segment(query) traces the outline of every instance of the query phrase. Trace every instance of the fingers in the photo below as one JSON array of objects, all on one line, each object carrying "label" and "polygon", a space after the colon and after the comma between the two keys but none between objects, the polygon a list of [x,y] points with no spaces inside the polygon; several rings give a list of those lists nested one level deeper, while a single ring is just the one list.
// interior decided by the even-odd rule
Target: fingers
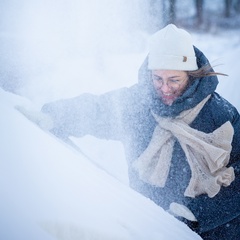
[{"label": "fingers", "polygon": [[188,220],[193,221],[197,221],[197,220],[193,213],[185,206],[184,205],[173,202],[172,204],[171,202],[169,209],[169,213],[173,214],[175,216],[183,217],[187,219]]},{"label": "fingers", "polygon": [[15,108],[17,110],[25,116],[26,118],[35,123],[41,128],[44,130],[51,130],[53,127],[53,121],[51,117],[50,116],[39,111],[37,111],[29,110],[22,106],[17,105]]}]

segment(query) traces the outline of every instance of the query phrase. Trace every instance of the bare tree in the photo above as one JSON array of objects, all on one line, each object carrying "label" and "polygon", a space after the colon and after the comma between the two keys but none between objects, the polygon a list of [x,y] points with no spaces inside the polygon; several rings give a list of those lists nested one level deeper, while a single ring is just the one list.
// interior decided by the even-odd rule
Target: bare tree
[{"label": "bare tree", "polygon": [[203,8],[204,0],[197,0],[195,1],[196,9],[197,24],[198,26],[201,25],[203,22]]},{"label": "bare tree", "polygon": [[231,8],[232,2],[232,0],[225,0],[225,16],[226,18],[230,17]]},{"label": "bare tree", "polygon": [[234,3],[234,8],[237,13],[240,13],[240,0],[235,0]]},{"label": "bare tree", "polygon": [[162,8],[162,0],[150,0],[149,3],[149,12],[151,21],[151,29],[155,31],[161,28],[162,20],[164,13],[163,14],[161,10]]},{"label": "bare tree", "polygon": [[175,23],[176,19],[176,0],[169,0],[169,5],[170,3],[169,8],[169,22],[171,23]]}]

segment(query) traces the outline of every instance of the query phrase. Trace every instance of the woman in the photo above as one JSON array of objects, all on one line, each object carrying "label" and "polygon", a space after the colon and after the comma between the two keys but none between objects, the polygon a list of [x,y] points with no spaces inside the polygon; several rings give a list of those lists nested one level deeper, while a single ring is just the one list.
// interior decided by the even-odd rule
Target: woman
[{"label": "woman", "polygon": [[234,107],[215,92],[218,83],[217,74],[211,68],[206,58],[201,51],[192,45],[191,36],[184,30],[178,28],[171,24],[153,35],[150,40],[150,49],[149,54],[139,71],[139,83],[129,88],[124,88],[98,96],[88,94],[84,94],[75,98],[62,100],[46,104],[42,107],[42,112],[50,116],[53,123],[50,131],[59,136],[74,136],[79,137],[90,134],[100,138],[118,140],[122,142],[125,148],[126,156],[128,162],[130,186],[184,222],[205,239],[240,239],[240,193],[239,189],[240,183],[240,121],[239,114]]}]

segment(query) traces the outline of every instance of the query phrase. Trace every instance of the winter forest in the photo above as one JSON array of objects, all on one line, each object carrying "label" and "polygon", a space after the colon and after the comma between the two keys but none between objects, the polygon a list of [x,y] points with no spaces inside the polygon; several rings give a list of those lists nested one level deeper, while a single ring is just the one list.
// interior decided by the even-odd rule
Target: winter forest
[{"label": "winter forest", "polygon": [[[33,92],[40,88],[50,97],[54,96],[44,82],[48,78],[47,83],[64,82],[66,72],[68,72],[68,81],[72,81],[85,78],[87,83],[90,76],[85,76],[85,72],[76,65],[83,55],[89,61],[94,56],[95,61],[90,63],[98,73],[97,77],[99,83],[102,74],[110,74],[112,68],[107,66],[107,55],[112,55],[141,54],[147,51],[147,36],[153,33],[169,23],[174,23],[198,35],[205,34],[209,36],[228,35],[225,31],[232,32],[240,28],[240,0],[217,0],[213,1],[195,0],[151,0],[147,1],[141,0],[122,1],[118,0],[111,3],[105,0],[98,3],[92,0],[87,3],[80,1],[71,1],[67,4],[64,0],[56,4],[56,1],[31,3],[31,1],[25,0],[20,1],[12,0],[10,1],[1,1],[0,5],[1,9],[1,73],[0,86],[5,90],[22,95],[34,95],[39,99]],[[31,92],[26,92],[26,88],[33,88]],[[221,57],[222,53],[217,55],[214,60]],[[61,68],[62,73],[57,72],[56,68]],[[72,71],[62,71],[70,67]],[[121,82],[127,81],[124,75]],[[216,64],[225,64],[223,61]],[[131,80],[135,76],[130,76]]]},{"label": "winter forest", "polygon": [[68,240],[87,239],[153,240],[166,239],[173,240],[202,239],[197,234],[151,201],[128,187],[127,166],[122,145],[116,141],[101,140],[88,135],[81,138],[71,138],[72,143],[81,149],[83,154],[60,140],[43,131],[16,110],[15,106],[22,106],[38,112],[44,103],[55,100],[72,97],[85,93],[100,94],[123,87],[130,87],[138,81],[138,70],[148,53],[148,37],[171,22],[187,30],[192,34],[195,45],[203,51],[216,71],[224,73],[229,76],[220,76],[217,91],[240,111],[240,98],[237,86],[239,75],[240,31],[240,0],[87,0],[43,0],[39,1],[23,0],[1,0],[0,5],[0,122],[1,131],[0,144],[0,239],[8,240],[29,239],[49,240],[54,239]]}]

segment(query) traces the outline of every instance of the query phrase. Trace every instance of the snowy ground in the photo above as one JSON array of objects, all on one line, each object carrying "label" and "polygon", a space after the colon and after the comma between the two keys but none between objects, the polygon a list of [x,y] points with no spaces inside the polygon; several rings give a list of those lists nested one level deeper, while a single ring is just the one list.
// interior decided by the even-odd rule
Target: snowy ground
[{"label": "snowy ground", "polygon": [[[126,185],[97,167],[86,159],[48,134],[42,131],[14,109],[15,105],[25,105],[29,104],[25,99],[0,90],[0,101],[1,116],[0,120],[1,132],[0,186],[1,197],[0,202],[0,239],[8,240],[31,239],[47,240],[56,239],[72,240],[83,239],[96,240],[94,239],[115,240],[134,239],[138,240],[153,239],[170,239],[174,240],[179,239],[202,239],[186,226],[167,213],[150,201],[132,190]],[[118,174],[122,171],[120,167]]]}]

